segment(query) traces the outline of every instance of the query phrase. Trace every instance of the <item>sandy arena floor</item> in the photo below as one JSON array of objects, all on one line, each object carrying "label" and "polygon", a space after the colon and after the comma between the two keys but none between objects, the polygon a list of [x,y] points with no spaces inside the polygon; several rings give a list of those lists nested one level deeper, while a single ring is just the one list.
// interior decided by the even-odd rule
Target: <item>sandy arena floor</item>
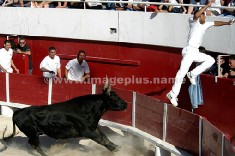
[{"label": "sandy arena floor", "polygon": [[[83,156],[154,156],[155,154],[154,152],[155,146],[146,141],[139,138],[137,138],[130,134],[124,133],[121,131],[116,129],[112,129],[108,127],[102,127],[102,131],[106,134],[110,141],[122,147],[120,149],[118,152],[113,153],[109,151],[104,147],[89,139],[80,138],[74,139],[60,140],[56,140],[46,136],[40,136],[41,147],[45,152],[49,156],[78,156],[76,155]],[[33,155],[36,156],[40,156],[28,143],[28,139],[24,134],[17,129],[18,134],[8,142],[8,148],[5,150],[0,152],[1,156],[29,156]],[[0,138],[2,138],[3,132],[6,126],[7,130],[5,136],[9,136],[12,132],[12,120],[8,117],[4,117],[0,115]],[[0,143],[0,151],[4,146]]]}]

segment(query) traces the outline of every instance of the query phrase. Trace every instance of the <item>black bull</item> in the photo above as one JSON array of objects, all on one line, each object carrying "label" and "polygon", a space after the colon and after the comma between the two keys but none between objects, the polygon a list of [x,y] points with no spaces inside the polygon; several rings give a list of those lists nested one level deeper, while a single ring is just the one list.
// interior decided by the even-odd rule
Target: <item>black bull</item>
[{"label": "black bull", "polygon": [[90,95],[80,96],[64,102],[58,103],[52,105],[42,106],[33,106],[26,108],[20,109],[14,112],[13,117],[13,133],[11,136],[4,138],[0,141],[5,145],[5,149],[7,148],[6,141],[11,138],[15,136],[15,125],[29,138],[28,143],[42,155],[46,155],[42,150],[39,145],[40,145],[39,136],[45,134],[52,138],[59,139],[63,139],[81,137],[85,137],[91,139],[100,144],[104,146],[111,151],[117,151],[118,146],[112,143],[100,130],[98,126],[98,122],[104,113],[109,110],[116,111],[125,110],[127,107],[127,103],[123,100],[113,91],[111,91],[111,87],[106,85],[106,87],[104,87],[103,94]]}]

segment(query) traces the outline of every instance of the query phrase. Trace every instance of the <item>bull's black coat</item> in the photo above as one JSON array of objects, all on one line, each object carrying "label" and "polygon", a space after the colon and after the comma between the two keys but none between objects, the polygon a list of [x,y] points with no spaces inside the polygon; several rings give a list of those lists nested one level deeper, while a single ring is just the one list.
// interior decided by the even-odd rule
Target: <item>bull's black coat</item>
[{"label": "bull's black coat", "polygon": [[87,95],[79,97],[63,102],[45,106],[33,106],[26,108],[20,109],[14,112],[13,117],[13,134],[3,140],[7,140],[15,135],[15,125],[29,138],[28,142],[42,155],[46,155],[41,149],[39,145],[39,135],[45,134],[53,138],[58,139],[62,139],[80,137],[84,137],[89,138],[104,146],[109,150],[112,151],[116,150],[117,146],[108,140],[108,138],[99,130],[98,123],[101,117],[106,111],[111,110],[117,111],[126,109],[128,104],[124,101],[112,91],[110,87],[105,87],[103,94],[91,95]]}]

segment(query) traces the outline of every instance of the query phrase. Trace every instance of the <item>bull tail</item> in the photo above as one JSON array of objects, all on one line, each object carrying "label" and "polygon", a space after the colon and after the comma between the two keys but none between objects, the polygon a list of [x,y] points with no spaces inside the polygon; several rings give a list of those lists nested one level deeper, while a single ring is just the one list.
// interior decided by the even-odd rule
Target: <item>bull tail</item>
[{"label": "bull tail", "polygon": [[7,125],[5,128],[3,133],[3,137],[4,138],[0,139],[0,141],[4,146],[4,148],[0,149],[0,153],[1,152],[7,149],[7,143],[5,142],[9,141],[9,139],[13,138],[16,134],[16,128],[14,120],[13,121],[13,133],[9,136],[5,137],[5,134],[7,130]]},{"label": "bull tail", "polygon": [[16,128],[14,120],[13,121],[13,133],[9,136],[5,137],[5,134],[7,130],[7,126],[5,129],[3,133],[3,139],[5,142],[12,138],[16,135]]}]

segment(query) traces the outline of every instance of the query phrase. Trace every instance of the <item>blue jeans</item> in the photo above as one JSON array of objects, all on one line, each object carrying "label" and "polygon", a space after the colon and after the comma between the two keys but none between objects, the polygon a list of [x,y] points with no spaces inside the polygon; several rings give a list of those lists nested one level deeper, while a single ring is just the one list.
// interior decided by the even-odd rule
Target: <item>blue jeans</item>
[{"label": "blue jeans", "polygon": [[33,69],[29,69],[29,75],[33,75],[32,74]]},{"label": "blue jeans", "polygon": [[[107,9],[110,10],[116,10],[115,5],[115,3],[107,3],[106,6]],[[117,1],[115,0],[109,0],[112,1]]]}]

